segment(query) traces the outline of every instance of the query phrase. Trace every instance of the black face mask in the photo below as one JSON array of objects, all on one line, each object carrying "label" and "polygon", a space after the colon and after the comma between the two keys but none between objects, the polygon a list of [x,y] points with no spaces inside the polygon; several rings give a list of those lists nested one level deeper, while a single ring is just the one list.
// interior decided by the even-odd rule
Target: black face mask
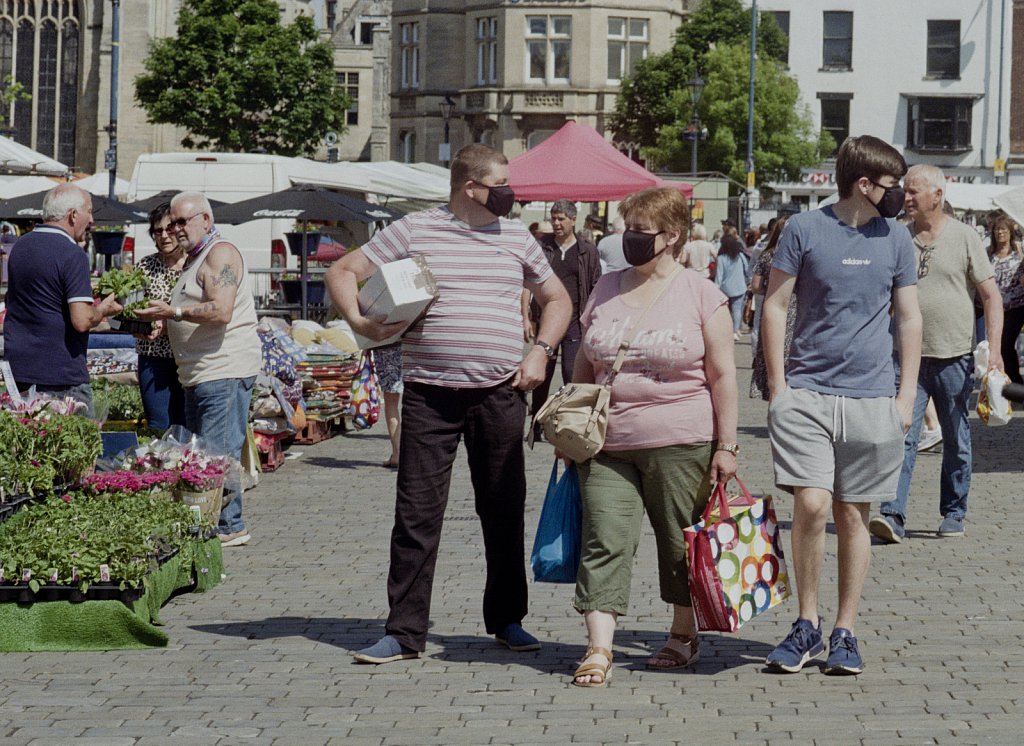
[{"label": "black face mask", "polygon": [[883,196],[874,205],[879,213],[883,218],[895,218],[903,210],[905,202],[905,193],[902,187],[898,184],[888,187],[884,187],[876,182],[871,182],[884,189]]},{"label": "black face mask", "polygon": [[652,234],[638,231],[626,230],[622,237],[623,252],[626,260],[631,266],[641,266],[651,261],[661,254],[668,248],[667,246],[659,252],[655,252],[656,237],[666,231],[662,231]]},{"label": "black face mask", "polygon": [[499,186],[487,186],[488,190],[488,194],[487,199],[484,205],[487,210],[498,217],[504,217],[508,215],[514,205],[515,197],[513,189],[507,185]]}]

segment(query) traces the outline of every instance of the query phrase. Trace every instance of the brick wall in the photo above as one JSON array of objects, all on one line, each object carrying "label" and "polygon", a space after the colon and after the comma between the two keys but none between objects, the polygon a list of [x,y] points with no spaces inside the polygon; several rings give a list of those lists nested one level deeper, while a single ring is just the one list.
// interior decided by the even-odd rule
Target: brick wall
[{"label": "brick wall", "polygon": [[1024,95],[1019,95],[1024,89],[1024,0],[1014,0],[1013,5],[1012,31],[1011,38],[1011,81],[1010,88],[1011,92],[1010,101],[1010,153],[1015,156],[1024,157]]}]

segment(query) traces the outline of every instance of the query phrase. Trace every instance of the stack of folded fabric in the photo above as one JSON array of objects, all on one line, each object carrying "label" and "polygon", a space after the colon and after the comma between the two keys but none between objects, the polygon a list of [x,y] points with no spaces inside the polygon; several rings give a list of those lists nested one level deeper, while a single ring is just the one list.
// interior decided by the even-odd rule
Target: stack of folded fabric
[{"label": "stack of folded fabric", "polygon": [[303,396],[306,406],[306,419],[321,420],[330,420],[346,413],[350,404],[352,380],[358,369],[359,357],[358,353],[311,351],[316,348],[307,348],[308,354],[306,361],[297,365],[296,370],[302,382]]}]

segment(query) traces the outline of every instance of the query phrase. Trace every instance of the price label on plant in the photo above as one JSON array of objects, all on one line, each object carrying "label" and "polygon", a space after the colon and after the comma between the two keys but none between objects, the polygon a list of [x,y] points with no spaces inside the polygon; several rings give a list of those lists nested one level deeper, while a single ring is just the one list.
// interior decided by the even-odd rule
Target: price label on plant
[{"label": "price label on plant", "polygon": [[11,367],[9,361],[2,361],[0,364],[0,372],[2,372],[4,383],[8,393],[15,404],[19,405],[23,403],[23,399],[17,388]]},{"label": "price label on plant", "polygon": [[99,568],[101,582],[110,582],[110,573],[109,566],[105,564],[101,564]]}]

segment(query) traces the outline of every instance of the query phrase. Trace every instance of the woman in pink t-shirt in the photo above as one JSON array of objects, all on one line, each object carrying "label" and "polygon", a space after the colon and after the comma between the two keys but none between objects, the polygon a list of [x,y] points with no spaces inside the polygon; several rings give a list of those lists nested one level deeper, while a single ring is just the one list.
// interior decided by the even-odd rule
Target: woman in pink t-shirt
[{"label": "woman in pink t-shirt", "polygon": [[689,594],[683,528],[698,521],[710,495],[712,482],[729,480],[736,472],[737,390],[731,321],[724,294],[698,273],[680,268],[675,259],[685,241],[690,218],[686,201],[676,189],[662,188],[641,191],[628,197],[619,208],[627,229],[623,237],[624,255],[633,267],[601,277],[581,318],[583,345],[575,364],[574,381],[604,383],[621,343],[641,314],[642,320],[613,386],[605,446],[597,456],[579,465],[583,501],[582,556],[573,606],[584,615],[588,636],[588,651],[572,680],[576,686],[603,686],[610,676],[612,642],[618,615],[627,612],[633,562],[645,510],[650,517],[657,544],[661,598],[674,606],[668,642],[646,664],[653,669],[686,668],[699,658],[696,626]]}]

